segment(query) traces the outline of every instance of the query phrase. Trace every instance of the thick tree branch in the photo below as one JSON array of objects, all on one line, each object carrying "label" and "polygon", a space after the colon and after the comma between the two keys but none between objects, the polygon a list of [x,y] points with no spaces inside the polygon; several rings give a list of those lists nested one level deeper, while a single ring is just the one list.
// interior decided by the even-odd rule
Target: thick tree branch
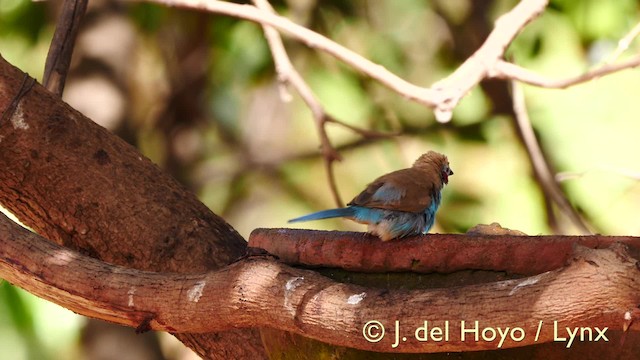
[{"label": "thick tree branch", "polygon": [[[246,241],[221,218],[215,215],[190,192],[124,141],[113,135],[61,101],[59,97],[29,80],[25,84],[26,75],[0,57],[0,166],[0,203],[27,225],[52,241],[96,258],[130,268],[184,273],[205,271],[222,267],[243,255],[246,248]],[[230,357],[265,358],[257,330],[233,330],[227,333],[195,336],[180,333],[179,338],[203,357],[225,359]]]},{"label": "thick tree branch", "polygon": [[[0,58],[0,120],[0,168],[0,203],[38,233],[60,244],[83,251],[103,260],[135,268],[182,272],[195,270],[201,271],[226,265],[244,253],[247,242],[222,219],[216,216],[191,193],[132,147],[68,106],[41,86],[25,79],[25,74]],[[203,253],[193,252],[201,244],[208,244],[209,249],[202,248]],[[141,232],[140,223],[150,228]],[[218,251],[212,252],[214,243]],[[160,244],[154,242],[158,239],[163,239]]]},{"label": "thick tree branch", "polygon": [[[434,352],[496,349],[499,341],[477,341],[471,336],[461,341],[461,320],[478,321],[485,326],[520,327],[525,335],[521,341],[505,340],[501,349],[553,341],[553,326],[542,327],[536,342],[534,335],[541,321],[557,321],[566,326],[584,326],[640,331],[639,315],[640,290],[638,261],[630,256],[623,245],[617,244],[608,249],[576,248],[567,267],[522,279],[444,289],[406,291],[369,288],[335,282],[308,270],[295,269],[271,260],[247,259],[215,272],[183,275],[140,271],[107,264],[54,244],[0,216],[0,277],[5,279],[37,295],[62,305],[78,313],[135,327],[142,331],[151,329],[175,332],[210,332],[242,327],[269,327],[288,331],[333,344],[368,350],[391,352]],[[418,341],[407,331],[407,341],[393,348],[394,338],[390,333],[378,342],[367,342],[363,336],[363,326],[373,319],[390,328],[399,319],[405,329],[416,329],[424,324],[425,319],[442,327],[448,319],[451,336],[448,342]],[[430,237],[424,236],[423,242],[431,242]]]},{"label": "thick tree branch", "polygon": [[255,229],[249,238],[249,246],[263,249],[289,264],[317,267],[340,268],[348,270],[367,272],[388,272],[407,271],[419,273],[450,273],[468,269],[502,271],[524,275],[534,275],[559,268],[568,262],[576,245],[593,248],[608,247],[615,243],[623,243],[640,253],[640,237],[608,236],[532,236],[520,235],[500,236],[480,234],[432,234],[407,238],[397,241],[381,242],[377,237],[358,233],[334,231],[330,232],[295,229]]}]

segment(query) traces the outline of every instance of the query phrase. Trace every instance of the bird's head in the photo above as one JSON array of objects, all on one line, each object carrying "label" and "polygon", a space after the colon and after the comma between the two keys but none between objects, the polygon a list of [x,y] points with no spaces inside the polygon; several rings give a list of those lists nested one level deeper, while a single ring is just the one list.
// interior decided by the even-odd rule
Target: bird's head
[{"label": "bird's head", "polygon": [[441,178],[444,184],[448,184],[448,177],[454,174],[449,165],[448,160],[443,166],[441,170]]},{"label": "bird's head", "polygon": [[446,156],[442,154],[432,151],[430,151],[420,156],[414,163],[413,167],[420,169],[424,169],[428,171],[439,171],[440,178],[443,184],[448,184],[448,177],[454,174],[450,167],[449,162]]}]

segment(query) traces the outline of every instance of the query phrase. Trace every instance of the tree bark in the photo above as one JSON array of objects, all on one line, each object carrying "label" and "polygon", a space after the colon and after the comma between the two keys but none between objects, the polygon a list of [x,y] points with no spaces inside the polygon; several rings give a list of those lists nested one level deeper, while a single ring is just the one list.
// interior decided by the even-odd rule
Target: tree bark
[{"label": "tree bark", "polygon": [[378,272],[450,273],[466,270],[483,270],[503,272],[522,275],[535,275],[563,267],[572,257],[576,245],[592,248],[606,248],[615,243],[623,243],[630,246],[630,252],[635,256],[640,256],[640,238],[629,236],[570,236],[554,235],[550,236],[502,235],[498,236],[478,233],[456,234],[431,234],[406,238],[401,241],[390,241],[381,243],[377,237],[349,232],[335,231],[331,232],[294,229],[259,229],[252,231],[249,240],[249,246],[263,249],[288,264],[313,267],[341,268],[346,270],[369,273]]},{"label": "tree bark", "polygon": [[[37,84],[30,87],[26,74],[0,58],[0,164],[0,203],[25,224],[50,240],[100,260],[134,269],[184,273],[201,272],[221,268],[245,253],[246,241],[221,218],[215,215],[191,193],[131,146],[88,119]],[[184,343],[206,358],[252,357],[265,358],[257,331],[244,330],[210,335],[177,335]],[[21,89],[28,91],[18,97]]]},{"label": "tree bark", "polygon": [[[416,353],[503,349],[557,341],[558,336],[568,339],[568,329],[591,328],[591,342],[601,333],[640,330],[640,283],[636,281],[640,272],[639,261],[629,255],[626,245],[617,243],[606,249],[593,249],[577,246],[566,267],[526,278],[465,286],[422,290],[393,290],[338,283],[309,270],[296,269],[269,259],[245,259],[218,271],[196,274],[172,274],[140,271],[111,265],[63,248],[17,226],[3,216],[0,220],[0,276],[40,296],[51,300],[79,313],[135,327],[141,331],[153,329],[175,332],[209,332],[241,327],[267,327],[292,332],[331,344],[370,351]],[[415,332],[425,326],[437,327],[448,334],[446,338],[423,340],[429,331]],[[510,336],[497,337],[499,330]]]}]

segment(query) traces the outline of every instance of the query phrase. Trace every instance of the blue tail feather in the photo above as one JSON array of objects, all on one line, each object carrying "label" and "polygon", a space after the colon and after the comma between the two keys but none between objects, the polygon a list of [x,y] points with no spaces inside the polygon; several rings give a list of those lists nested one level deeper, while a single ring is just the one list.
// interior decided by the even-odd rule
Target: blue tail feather
[{"label": "blue tail feather", "polygon": [[353,207],[347,207],[343,208],[340,208],[325,210],[313,213],[307,215],[292,219],[288,221],[290,223],[308,221],[339,217],[351,217],[355,215],[356,211]]}]

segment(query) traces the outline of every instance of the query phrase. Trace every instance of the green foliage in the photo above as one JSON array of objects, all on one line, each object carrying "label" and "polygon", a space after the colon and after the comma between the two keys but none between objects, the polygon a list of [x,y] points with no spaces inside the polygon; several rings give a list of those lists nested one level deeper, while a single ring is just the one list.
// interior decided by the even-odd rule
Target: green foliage
[{"label": "green foliage", "polygon": [[134,4],[129,9],[129,14],[132,20],[139,28],[143,33],[152,34],[160,30],[165,22],[168,21],[170,9],[146,3]]},{"label": "green foliage", "polygon": [[44,62],[44,58],[46,55],[46,48],[40,47],[42,36],[48,34],[48,20],[46,16],[46,5],[42,2],[33,2],[29,0],[2,0],[0,3],[0,54],[7,60],[26,71],[35,76],[43,72]]},{"label": "green foliage", "polygon": [[0,4],[0,32],[5,36],[9,35],[19,37],[26,41],[28,45],[34,45],[38,40],[41,33],[47,22],[45,4],[34,2],[27,0],[3,0]]},{"label": "green foliage", "polygon": [[78,317],[67,310],[41,300],[32,295],[12,286],[8,282],[0,280],[0,349],[2,350],[3,358],[19,360],[42,360],[59,358],[52,354],[73,354],[74,341],[80,321]]},{"label": "green foliage", "polygon": [[577,1],[567,0],[554,0],[551,4],[563,13],[561,15],[571,22],[573,27],[582,38],[589,41],[605,38],[617,39],[626,31],[637,22],[637,1],[631,0],[624,0],[612,2],[608,1],[590,0]]}]

